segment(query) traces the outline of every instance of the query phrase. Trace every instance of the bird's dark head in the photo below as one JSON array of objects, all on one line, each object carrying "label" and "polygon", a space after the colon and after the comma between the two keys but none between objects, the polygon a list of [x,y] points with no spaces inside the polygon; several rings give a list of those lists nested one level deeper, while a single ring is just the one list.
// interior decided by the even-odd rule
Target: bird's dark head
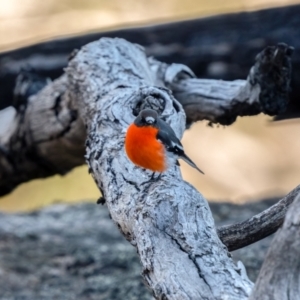
[{"label": "bird's dark head", "polygon": [[136,125],[140,127],[143,126],[155,126],[157,122],[158,116],[157,112],[153,110],[149,109],[145,109],[141,111],[137,117],[134,122],[135,124]]}]

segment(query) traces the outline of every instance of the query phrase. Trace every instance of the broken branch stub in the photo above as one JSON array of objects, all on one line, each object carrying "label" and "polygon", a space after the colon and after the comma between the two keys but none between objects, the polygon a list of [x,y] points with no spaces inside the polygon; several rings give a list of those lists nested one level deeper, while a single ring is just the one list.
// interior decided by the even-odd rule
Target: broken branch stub
[{"label": "broken branch stub", "polygon": [[157,77],[169,88],[173,91],[175,97],[182,105],[186,113],[188,126],[195,121],[204,120],[208,120],[212,123],[219,123],[223,125],[229,125],[233,123],[238,116],[249,116],[263,113],[272,116],[279,114],[285,111],[289,101],[289,97],[291,76],[291,56],[293,52],[293,48],[280,42],[277,46],[270,46],[265,48],[262,52],[257,55],[254,66],[250,70],[247,80],[241,80],[227,81],[207,79],[198,79],[189,68],[184,65],[174,64],[169,65],[158,63],[152,59],[152,69],[157,73]]},{"label": "broken branch stub", "polygon": [[185,115],[183,109],[165,88],[155,87],[155,78],[149,70],[149,63],[143,49],[124,40],[103,38],[82,48],[70,62],[66,72],[69,80],[72,97],[78,104],[80,114],[87,128],[87,147],[86,158],[98,187],[102,190],[112,218],[127,239],[137,248],[142,264],[145,281],[157,299],[230,299],[235,300],[247,299],[253,286],[241,268],[235,265],[225,247],[218,238],[212,216],[206,200],[190,185],[182,180],[179,168],[175,166],[162,175],[159,181],[150,181],[152,172],[134,166],[128,159],[124,150],[124,138],[127,127],[134,120],[136,111],[140,105],[164,107],[161,114],[172,127],[180,138],[185,128]]},{"label": "broken branch stub", "polygon": [[78,165],[84,164],[84,143],[86,136],[82,121],[78,116],[77,109],[67,91],[68,87],[68,82],[66,76],[64,75],[48,85],[37,94],[29,97],[26,103],[23,99],[17,112],[14,107],[1,111],[0,127],[7,126],[8,130],[0,130],[0,196],[7,194],[20,184],[36,178],[42,178],[58,174],[62,175],[68,172]]}]

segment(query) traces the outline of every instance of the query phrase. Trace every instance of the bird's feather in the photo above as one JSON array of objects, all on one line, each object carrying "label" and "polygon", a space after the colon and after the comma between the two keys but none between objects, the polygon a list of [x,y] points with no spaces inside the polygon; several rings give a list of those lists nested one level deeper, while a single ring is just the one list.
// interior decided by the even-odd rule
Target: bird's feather
[{"label": "bird's feather", "polygon": [[185,154],[183,147],[180,141],[173,130],[167,123],[160,119],[158,119],[156,125],[159,130],[158,131],[156,138],[161,141],[164,145],[167,151],[170,152],[175,155],[179,158],[183,159],[184,161],[197,170],[201,173],[204,174],[204,172],[198,168],[194,162]]}]

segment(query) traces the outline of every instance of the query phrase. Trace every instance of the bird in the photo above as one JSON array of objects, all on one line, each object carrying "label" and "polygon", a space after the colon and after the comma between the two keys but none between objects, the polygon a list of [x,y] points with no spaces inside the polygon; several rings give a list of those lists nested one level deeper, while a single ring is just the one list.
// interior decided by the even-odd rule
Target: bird
[{"label": "bird", "polygon": [[125,150],[128,157],[132,163],[142,168],[153,171],[152,178],[156,172],[160,172],[159,176],[171,167],[175,165],[179,165],[178,159],[181,159],[197,170],[201,173],[204,174],[190,158],[185,154],[183,146],[170,125],[160,118],[155,110],[149,109],[143,109],[138,115],[132,124],[130,124],[127,130],[125,138]]}]

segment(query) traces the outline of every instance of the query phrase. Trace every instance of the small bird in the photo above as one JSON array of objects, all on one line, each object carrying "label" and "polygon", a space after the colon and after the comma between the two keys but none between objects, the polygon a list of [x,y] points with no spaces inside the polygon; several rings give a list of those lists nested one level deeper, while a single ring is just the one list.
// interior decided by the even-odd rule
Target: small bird
[{"label": "small bird", "polygon": [[125,139],[125,149],[128,157],[137,166],[153,171],[152,178],[156,172],[163,172],[175,165],[179,165],[178,161],[179,157],[203,174],[204,174],[196,165],[185,153],[182,144],[171,127],[159,117],[156,111],[150,109],[146,109],[141,111],[135,120],[128,128]]}]

